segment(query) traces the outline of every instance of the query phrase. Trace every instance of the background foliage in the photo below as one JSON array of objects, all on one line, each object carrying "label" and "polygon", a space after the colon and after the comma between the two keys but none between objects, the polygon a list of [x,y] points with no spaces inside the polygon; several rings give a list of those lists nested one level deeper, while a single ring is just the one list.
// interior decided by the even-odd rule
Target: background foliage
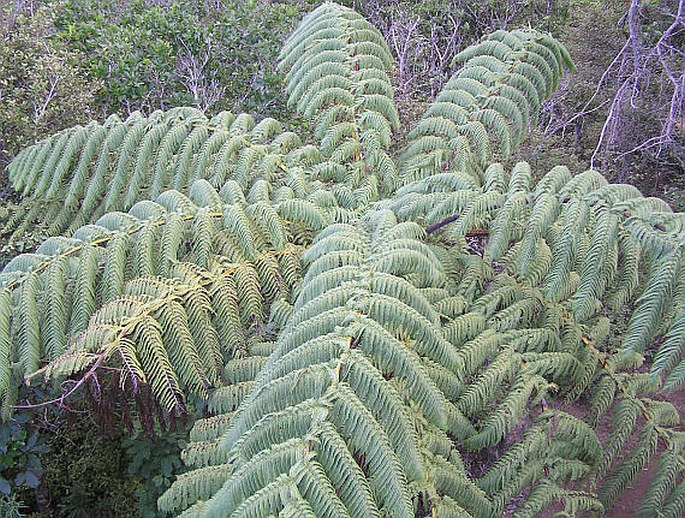
[{"label": "background foliage", "polygon": [[89,119],[95,114],[91,111],[96,83],[90,81],[77,66],[81,56],[75,48],[61,44],[54,36],[55,7],[37,7],[32,10],[17,10],[8,3],[4,3],[0,8],[0,136],[0,166],[4,167],[21,148],[54,131]]}]

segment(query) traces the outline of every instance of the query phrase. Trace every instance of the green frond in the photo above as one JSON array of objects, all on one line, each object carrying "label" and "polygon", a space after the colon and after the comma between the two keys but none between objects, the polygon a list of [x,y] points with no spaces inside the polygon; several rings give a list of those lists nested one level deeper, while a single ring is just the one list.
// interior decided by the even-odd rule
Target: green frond
[{"label": "green frond", "polygon": [[589,318],[594,309],[594,300],[603,298],[604,291],[613,279],[616,268],[616,256],[611,260],[611,248],[616,246],[618,239],[618,217],[604,211],[596,220],[590,236],[591,242],[590,248],[587,252],[581,272],[579,286],[573,298],[573,308],[581,321]]},{"label": "green frond", "polygon": [[536,119],[542,101],[548,97],[557,85],[566,63],[558,59],[559,53],[537,42],[532,35],[521,36],[501,31],[498,35],[463,50],[455,59],[464,65],[447,83],[410,136],[410,140],[402,155],[402,175],[406,181],[416,179],[416,161],[440,150],[440,156],[433,167],[422,173],[422,177],[437,173],[456,158],[456,153],[463,149],[452,144],[458,135],[467,136],[470,143],[471,165],[483,168],[492,161],[496,140],[501,155],[506,158],[525,136],[531,121]]},{"label": "green frond", "polygon": [[477,434],[470,437],[464,443],[468,449],[480,449],[495,445],[504,439],[518,421],[528,410],[529,399],[542,399],[547,392],[548,384],[546,380],[539,376],[531,376],[516,381],[511,387],[509,394],[484,421]]},{"label": "green frond", "polygon": [[652,426],[648,425],[642,430],[637,445],[625,458],[619,465],[615,467],[603,481],[598,490],[598,497],[606,509],[635,479],[640,472],[646,467],[652,455],[656,452],[658,445],[658,435]]},{"label": "green frond", "polygon": [[96,285],[98,274],[97,249],[92,246],[85,246],[81,252],[78,265],[78,272],[79,272],[74,290],[70,323],[70,331],[73,335],[84,330],[90,317],[94,311],[96,302]]},{"label": "green frond", "polygon": [[669,330],[654,359],[652,366],[652,374],[659,375],[670,372],[665,384],[666,390],[671,390],[679,386],[682,382],[682,367],[683,341],[685,329],[684,330],[685,319],[684,314],[682,311],[674,320]]},{"label": "green frond", "polygon": [[38,370],[42,354],[40,339],[40,319],[38,307],[39,277],[32,272],[22,285],[19,291],[17,304],[12,318],[16,323],[16,339],[17,358],[22,367],[23,372],[27,374]]},{"label": "green frond", "polygon": [[43,323],[44,327],[41,331],[42,349],[48,360],[54,360],[64,353],[67,345],[67,328],[68,308],[63,297],[66,286],[66,276],[67,262],[65,258],[59,258],[50,265],[46,274],[44,290],[45,296],[44,303],[46,308]]},{"label": "green frond", "polygon": [[617,458],[626,442],[633,432],[636,422],[639,410],[636,401],[631,398],[623,398],[617,402],[613,412],[612,423],[612,433],[610,438],[605,447],[605,454],[602,458],[597,468],[597,473],[598,477],[603,476],[610,468],[615,459]]},{"label": "green frond", "polygon": [[[189,195],[199,205],[217,207],[221,205],[215,195],[211,201],[205,198],[207,181],[218,187],[233,174],[246,190],[259,176],[271,179],[280,175],[288,156],[301,154],[301,139],[289,132],[283,132],[279,123],[268,118],[256,125],[251,118],[243,115],[236,117],[226,113],[216,118],[218,124],[214,125],[196,110],[184,117],[177,117],[177,108],[164,112],[157,112],[148,117],[137,116],[128,122],[115,121],[108,125],[92,123],[85,128],[76,128],[35,145],[31,152],[38,155],[44,147],[49,152],[56,142],[71,141],[70,150],[58,164],[44,164],[48,169],[31,166],[31,171],[22,171],[28,166],[22,154],[15,166],[10,167],[18,186],[22,184],[29,203],[40,200],[43,205],[33,205],[34,209],[16,217],[15,233],[34,223],[54,235],[93,221],[105,211],[127,210],[140,201],[157,198],[166,189],[172,188]],[[45,203],[55,213],[48,218],[45,212]],[[51,182],[48,199],[44,199],[47,182]],[[44,179],[40,185],[36,183],[40,178]],[[235,118],[230,127],[226,124]]]},{"label": "green frond", "polygon": [[[326,4],[316,9],[306,17],[286,42],[281,53],[279,67],[286,72],[286,90],[289,105],[295,106],[298,112],[313,120],[317,136],[321,141],[320,150],[325,157],[338,165],[363,161],[375,166],[384,164],[381,178],[388,178],[391,161],[377,158],[380,150],[388,149],[391,144],[391,131],[399,128],[399,116],[393,101],[393,89],[387,73],[392,69],[392,59],[387,45],[378,30],[352,10],[335,4]],[[391,190],[394,182],[385,180],[384,184]]]},{"label": "green frond", "polygon": [[657,332],[665,309],[670,303],[675,283],[680,267],[680,254],[677,250],[660,261],[659,270],[652,272],[644,291],[636,303],[636,308],[631,316],[628,327],[623,339],[623,348],[627,351],[642,352]]},{"label": "green frond", "polygon": [[165,512],[172,512],[186,509],[196,502],[208,499],[212,495],[218,491],[231,474],[232,470],[230,465],[224,464],[216,466],[208,466],[203,468],[179,475],[179,478],[173,483],[172,488],[161,496],[158,501],[159,509]]}]

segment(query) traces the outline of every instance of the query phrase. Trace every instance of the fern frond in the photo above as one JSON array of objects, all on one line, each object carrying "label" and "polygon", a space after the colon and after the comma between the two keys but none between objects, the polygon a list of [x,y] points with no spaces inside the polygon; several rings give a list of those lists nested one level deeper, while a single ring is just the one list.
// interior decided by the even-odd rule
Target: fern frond
[{"label": "fern frond", "polygon": [[305,116],[314,119],[316,134],[321,140],[320,149],[324,156],[335,164],[348,164],[353,168],[355,163],[364,162],[376,167],[374,173],[382,179],[381,184],[388,189],[394,188],[395,178],[394,166],[386,152],[391,143],[391,131],[399,128],[399,117],[393,101],[393,90],[388,76],[392,67],[392,59],[386,43],[378,31],[354,11],[336,4],[327,4],[316,9],[306,17],[286,42],[280,56],[280,68],[286,71],[286,91],[289,103]]},{"label": "fern frond", "polygon": [[[421,171],[421,177],[428,176],[448,167],[460,150],[452,142],[458,134],[468,136],[472,150],[480,150],[469,158],[467,170],[476,176],[494,157],[494,141],[499,142],[499,153],[506,158],[525,135],[531,120],[535,120],[542,100],[546,99],[557,85],[564,68],[570,64],[560,58],[562,47],[548,36],[543,36],[552,49],[537,42],[543,35],[534,31],[507,33],[501,32],[459,53],[454,60],[465,64],[447,83],[410,136],[410,141],[403,154],[402,176],[406,182],[418,179],[415,163],[420,156],[440,150],[435,165]],[[420,143],[430,137],[430,148]]]},{"label": "fern frond", "polygon": [[[281,177],[288,156],[301,154],[299,138],[290,132],[283,133],[280,124],[272,119],[266,119],[258,124],[243,115],[236,117],[226,113],[209,120],[195,110],[172,109],[166,112],[156,112],[147,118],[138,115],[125,121],[115,121],[101,125],[93,123],[84,128],[78,127],[40,142],[17,158],[17,164],[10,164],[9,171],[17,188],[22,188],[32,210],[19,217],[24,219],[6,227],[5,232],[14,231],[15,235],[36,222],[52,235],[95,221],[103,213],[130,209],[139,201],[158,198],[165,189],[172,188],[189,194],[194,201],[201,195],[197,190],[203,185],[197,180],[206,180],[218,188],[233,174],[246,191],[260,176],[273,180]],[[59,165],[28,163],[25,156],[60,151],[70,141],[68,152]],[[284,143],[296,144],[289,148]],[[78,162],[72,157],[80,156]]]}]

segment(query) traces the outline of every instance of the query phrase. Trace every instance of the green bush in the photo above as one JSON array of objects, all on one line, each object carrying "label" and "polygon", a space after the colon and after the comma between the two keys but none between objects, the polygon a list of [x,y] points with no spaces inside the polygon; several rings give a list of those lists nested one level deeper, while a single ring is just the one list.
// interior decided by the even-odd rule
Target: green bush
[{"label": "green bush", "polygon": [[122,447],[123,436],[116,434],[112,436],[94,432],[92,420],[84,418],[71,425],[63,424],[57,428],[49,440],[50,453],[42,457],[45,468],[44,483],[50,495],[50,506],[55,516],[69,518],[103,517],[132,518],[138,516],[136,494],[138,482],[128,471],[126,451]]},{"label": "green bush", "polygon": [[57,6],[38,8],[32,15],[4,4],[0,9],[0,125],[0,166],[2,170],[19,150],[45,135],[90,120],[93,115],[91,109],[95,84],[87,79],[74,64],[81,59],[81,55],[67,48],[53,37],[53,24]]},{"label": "green bush", "polygon": [[56,23],[58,38],[86,56],[81,65],[88,77],[102,82],[97,94],[98,104],[105,113],[129,113],[135,110],[149,111],[188,105],[215,112],[221,109],[241,107],[245,111],[280,111],[280,75],[275,72],[274,65],[280,44],[291,29],[293,20],[299,12],[299,6],[286,2],[237,1],[225,2],[219,7],[183,0],[175,0],[161,4],[152,5],[142,0],[127,2],[84,0],[68,0]]}]

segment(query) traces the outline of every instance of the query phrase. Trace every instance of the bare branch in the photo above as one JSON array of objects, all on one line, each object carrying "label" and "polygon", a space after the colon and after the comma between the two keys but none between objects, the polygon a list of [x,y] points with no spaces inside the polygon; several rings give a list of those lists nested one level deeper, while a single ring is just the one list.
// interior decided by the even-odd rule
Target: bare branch
[{"label": "bare branch", "polygon": [[40,106],[34,103],[34,122],[36,123],[42,118],[45,113],[47,109],[49,104],[56,95],[56,87],[60,80],[60,76],[57,74],[53,74],[49,79],[50,88],[45,97],[43,102]]},{"label": "bare branch", "polygon": [[[678,134],[683,126],[685,91],[685,51],[675,41],[685,30],[685,0],[679,0],[676,10],[665,7],[655,15],[655,10],[643,7],[640,0],[631,0],[628,10],[623,20],[628,30],[628,36],[622,47],[604,71],[593,94],[578,112],[558,123],[549,122],[545,133],[565,132],[568,126],[601,109],[608,104],[609,108],[591,157],[591,167],[606,166],[609,159],[616,161],[632,154],[649,152],[658,156],[678,142]],[[657,121],[657,130],[646,132],[634,122],[636,110],[648,111]],[[652,25],[664,19],[670,24],[656,40],[649,41],[650,31],[644,29],[648,19]],[[605,97],[610,92],[609,97],[598,103],[600,96]]]}]

